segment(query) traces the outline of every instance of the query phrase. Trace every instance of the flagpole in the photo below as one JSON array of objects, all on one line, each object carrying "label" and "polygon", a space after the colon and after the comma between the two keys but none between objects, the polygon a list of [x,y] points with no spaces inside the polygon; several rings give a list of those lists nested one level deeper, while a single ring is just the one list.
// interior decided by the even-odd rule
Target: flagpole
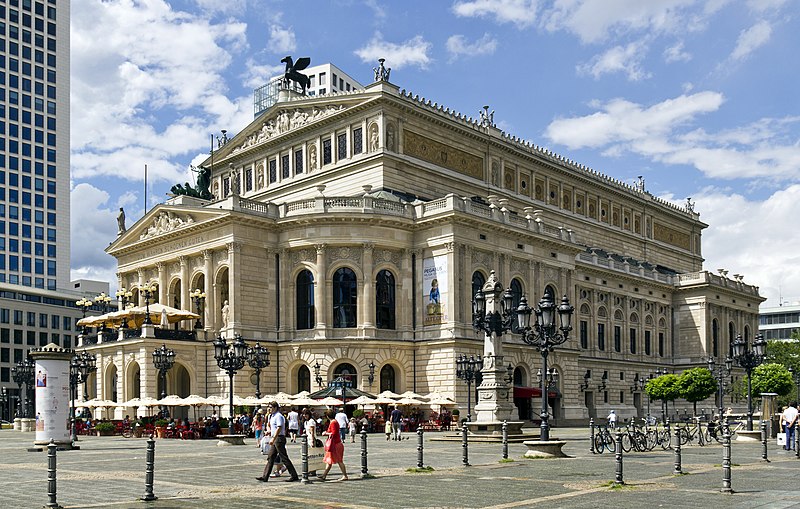
[{"label": "flagpole", "polygon": [[144,167],[144,214],[148,213],[147,212],[147,164],[145,164]]}]

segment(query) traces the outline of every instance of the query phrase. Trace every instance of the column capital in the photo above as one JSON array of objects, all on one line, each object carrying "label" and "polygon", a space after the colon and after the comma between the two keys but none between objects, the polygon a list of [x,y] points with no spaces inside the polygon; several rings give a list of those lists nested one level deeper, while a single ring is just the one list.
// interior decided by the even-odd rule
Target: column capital
[{"label": "column capital", "polygon": [[202,253],[204,261],[213,260],[213,250],[207,249],[206,249],[202,251]]},{"label": "column capital", "polygon": [[229,254],[231,254],[240,253],[241,249],[241,243],[239,242],[230,242],[225,245]]},{"label": "column capital", "polygon": [[323,243],[319,243],[321,244],[315,244],[314,246],[318,255],[324,254],[325,251],[327,247],[327,244]]}]

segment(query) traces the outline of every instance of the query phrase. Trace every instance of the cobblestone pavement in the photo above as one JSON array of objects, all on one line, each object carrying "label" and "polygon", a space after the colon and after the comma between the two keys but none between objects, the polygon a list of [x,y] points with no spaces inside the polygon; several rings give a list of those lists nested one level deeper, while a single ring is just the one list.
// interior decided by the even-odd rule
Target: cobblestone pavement
[{"label": "cobblestone pavement", "polygon": [[[347,442],[345,457],[351,482],[312,482],[308,484],[276,482],[261,483],[253,479],[262,473],[264,460],[251,438],[245,447],[216,447],[216,441],[157,440],[154,492],[159,500],[147,503],[138,500],[144,493],[146,439],[111,437],[80,437],[81,450],[58,452],[58,503],[64,507],[163,508],[252,508],[256,506],[285,507],[364,508],[368,507],[481,508],[568,507],[572,509],[604,507],[703,507],[800,507],[800,459],[771,443],[769,447],[770,463],[761,462],[761,444],[733,443],[732,494],[722,494],[721,445],[683,447],[683,475],[674,476],[674,451],[627,454],[624,459],[624,488],[609,487],[616,474],[614,454],[590,455],[586,429],[559,429],[552,432],[568,442],[563,450],[572,457],[564,459],[524,459],[525,445],[509,444],[509,461],[501,462],[502,444],[470,444],[469,453],[470,468],[462,466],[462,448],[459,442],[428,441],[436,433],[425,434],[424,464],[435,469],[429,473],[407,472],[417,464],[417,436],[400,442],[386,441],[384,435],[370,435],[368,453],[370,479],[360,479],[360,444]],[[0,433],[0,509],[43,507],[47,502],[47,452],[28,452],[34,434],[2,429]],[[289,444],[290,455],[300,470],[300,445]],[[338,468],[334,465],[329,478],[338,478]]]}]

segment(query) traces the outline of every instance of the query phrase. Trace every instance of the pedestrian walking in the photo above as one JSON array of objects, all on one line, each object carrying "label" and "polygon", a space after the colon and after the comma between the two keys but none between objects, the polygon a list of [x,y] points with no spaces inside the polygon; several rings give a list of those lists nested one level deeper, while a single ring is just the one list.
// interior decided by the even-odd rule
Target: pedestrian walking
[{"label": "pedestrian walking", "polygon": [[270,414],[269,421],[270,438],[269,440],[270,450],[267,463],[262,476],[255,478],[259,481],[267,483],[277,458],[285,465],[290,475],[286,482],[294,482],[299,480],[298,475],[290,459],[286,450],[286,440],[287,426],[285,417],[281,414],[278,403],[275,400],[269,403],[269,410]]},{"label": "pedestrian walking", "polygon": [[344,407],[340,407],[338,412],[333,416],[338,423],[340,428],[340,436],[342,443],[345,440],[347,432],[349,428],[349,420],[345,412]]},{"label": "pedestrian walking", "polygon": [[386,436],[386,440],[389,441],[392,435],[392,424],[391,422],[388,418],[385,422],[384,431]]},{"label": "pedestrian walking", "polygon": [[344,447],[341,437],[340,431],[341,429],[339,423],[335,417],[333,410],[329,410],[325,413],[331,421],[327,429],[323,434],[328,436],[325,445],[324,461],[326,465],[323,474],[318,478],[322,481],[325,481],[330,470],[333,464],[337,464],[341,470],[342,476],[335,481],[347,481],[348,477],[343,459]]},{"label": "pedestrian walking", "polygon": [[357,434],[357,423],[356,419],[351,419],[349,422],[349,432],[351,440],[351,443],[355,443],[355,438]]},{"label": "pedestrian walking", "polygon": [[261,446],[261,441],[263,437],[264,423],[265,425],[264,413],[263,409],[259,409],[254,417],[253,426],[255,437],[257,444],[256,446],[260,448]]},{"label": "pedestrian walking", "polygon": [[798,418],[797,402],[791,402],[787,408],[783,411],[781,419],[783,424],[786,437],[786,443],[784,447],[785,450],[794,450],[794,445],[795,425]]},{"label": "pedestrian walking", "polygon": [[286,417],[288,423],[288,427],[290,438],[292,443],[296,443],[296,439],[300,428],[299,423],[299,415],[297,411],[292,406]]},{"label": "pedestrian walking", "polygon": [[390,417],[393,435],[393,440],[397,441],[402,440],[401,434],[402,426],[402,413],[398,405],[395,405],[394,410],[391,412]]}]

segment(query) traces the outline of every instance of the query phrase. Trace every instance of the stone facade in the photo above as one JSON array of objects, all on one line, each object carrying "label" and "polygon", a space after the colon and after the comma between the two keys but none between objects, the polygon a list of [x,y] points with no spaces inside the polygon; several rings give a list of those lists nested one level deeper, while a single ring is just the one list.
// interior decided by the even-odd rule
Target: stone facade
[{"label": "stone facade", "polygon": [[[552,353],[548,362],[561,373],[554,411],[556,424],[603,414],[613,407],[622,416],[643,415],[643,396],[630,390],[635,376],[646,376],[658,367],[681,368],[703,364],[707,355],[725,356],[732,334],[753,335],[758,327],[758,288],[702,269],[701,222],[691,206],[679,207],[646,192],[501,132],[491,123],[467,118],[381,81],[355,92],[279,101],[203,163],[212,168],[212,202],[178,196],[152,209],[106,250],[118,260],[119,284],[143,304],[140,289],[147,282],[158,281],[157,301],[192,310],[191,291],[205,290],[201,339],[191,342],[168,341],[183,371],[168,374],[169,393],[227,394],[227,378],[216,366],[210,341],[218,334],[260,342],[272,351],[272,364],[262,376],[262,392],[316,390],[314,367],[319,362],[321,379],[328,381],[346,368],[364,391],[437,391],[455,398],[465,414],[467,386],[455,377],[455,357],[483,352],[483,336],[471,328],[471,302],[476,283],[483,284],[493,269],[504,286],[513,283],[533,304],[549,285],[556,295],[567,295],[576,308],[571,339]],[[119,372],[117,393],[132,397],[133,373],[124,363],[138,363],[141,395],[155,396],[155,375],[148,352],[163,341],[133,339],[90,347]],[[535,388],[540,355],[515,335],[504,334],[504,361],[513,365],[515,386]],[[252,394],[247,368],[236,377],[237,394]],[[515,400],[524,419],[541,404],[522,398]],[[428,272],[435,266],[441,282],[434,299]],[[372,386],[367,380],[370,361],[376,366]],[[591,374],[589,388],[580,388],[588,369]],[[98,384],[112,380],[98,371]],[[228,310],[225,323],[221,309],[227,300]],[[598,390],[604,372],[605,390]]]}]

